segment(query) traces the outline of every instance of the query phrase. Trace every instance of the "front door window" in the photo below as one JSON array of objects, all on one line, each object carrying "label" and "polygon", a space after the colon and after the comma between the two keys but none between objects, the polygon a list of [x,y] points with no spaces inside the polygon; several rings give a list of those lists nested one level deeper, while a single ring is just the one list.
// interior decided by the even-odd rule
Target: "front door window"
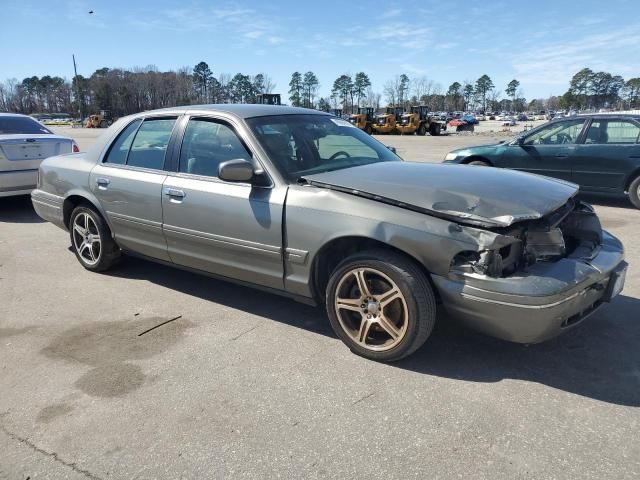
[{"label": "front door window", "polygon": [[576,144],[585,121],[584,119],[575,119],[561,122],[553,122],[543,127],[527,137],[524,142],[524,145],[553,145]]}]

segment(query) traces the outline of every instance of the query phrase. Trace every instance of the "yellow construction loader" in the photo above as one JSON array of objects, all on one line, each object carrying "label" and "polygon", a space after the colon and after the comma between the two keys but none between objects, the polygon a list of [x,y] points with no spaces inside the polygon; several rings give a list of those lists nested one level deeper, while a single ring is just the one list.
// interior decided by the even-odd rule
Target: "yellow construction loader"
[{"label": "yellow construction loader", "polygon": [[440,134],[442,126],[442,124],[429,115],[427,106],[412,106],[409,111],[402,114],[396,125],[397,132],[402,135],[415,134],[423,136],[428,132],[433,136]]},{"label": "yellow construction loader", "polygon": [[100,110],[100,112],[96,114],[90,115],[87,120],[85,126],[87,128],[108,128],[113,122],[111,111],[107,110]]},{"label": "yellow construction loader", "polygon": [[358,107],[358,114],[350,114],[349,120],[353,125],[371,135],[373,130],[372,128],[372,124],[374,120],[375,113],[375,109],[371,107]]},{"label": "yellow construction loader", "polygon": [[400,118],[403,112],[403,107],[387,107],[386,113],[376,115],[373,122],[372,126],[374,133],[385,134],[395,133],[396,125],[397,122]]}]

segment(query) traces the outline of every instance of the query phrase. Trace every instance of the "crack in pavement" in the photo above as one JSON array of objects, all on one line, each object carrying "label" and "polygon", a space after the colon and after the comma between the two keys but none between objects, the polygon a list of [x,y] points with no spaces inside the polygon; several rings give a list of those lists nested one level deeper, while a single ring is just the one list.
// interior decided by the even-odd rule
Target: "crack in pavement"
[{"label": "crack in pavement", "polygon": [[49,452],[39,447],[30,441],[28,438],[24,438],[7,430],[4,425],[0,425],[0,430],[12,439],[28,447],[34,451],[52,458],[54,461],[71,469],[75,472],[80,474],[92,480],[102,480],[102,478],[85,469],[80,468],[74,463],[70,463],[60,458],[56,452]]},{"label": "crack in pavement", "polygon": [[261,325],[255,325],[249,329],[244,331],[231,339],[231,341],[235,341],[246,334],[247,334],[258,328]]}]

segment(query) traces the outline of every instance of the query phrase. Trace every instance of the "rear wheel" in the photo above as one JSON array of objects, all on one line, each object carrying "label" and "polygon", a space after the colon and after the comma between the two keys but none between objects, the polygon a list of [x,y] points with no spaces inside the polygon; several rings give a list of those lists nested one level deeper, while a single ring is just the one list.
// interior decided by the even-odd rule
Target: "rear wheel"
[{"label": "rear wheel", "polygon": [[418,129],[417,132],[418,135],[422,136],[426,135],[427,131],[427,129],[426,124],[422,123]]},{"label": "rear wheel", "polygon": [[75,255],[84,268],[96,272],[108,270],[120,259],[120,250],[112,238],[110,230],[101,216],[90,207],[80,206],[75,208],[71,214],[69,228],[72,246]]},{"label": "rear wheel", "polygon": [[422,346],[429,336],[435,323],[436,313],[435,296],[427,278],[420,268],[411,260],[399,254],[383,250],[373,250],[350,256],[339,265],[332,274],[327,288],[326,303],[328,315],[332,326],[337,335],[354,353],[373,360],[394,361],[409,355]]},{"label": "rear wheel", "polygon": [[373,132],[372,129],[371,125],[367,125],[365,128],[365,132],[370,135],[372,135]]},{"label": "rear wheel", "polygon": [[640,209],[640,175],[634,180],[633,180],[629,187],[629,198],[631,202],[635,207]]},{"label": "rear wheel", "polygon": [[430,135],[435,136],[439,136],[441,132],[441,129],[440,124],[436,123],[431,123],[429,130]]}]

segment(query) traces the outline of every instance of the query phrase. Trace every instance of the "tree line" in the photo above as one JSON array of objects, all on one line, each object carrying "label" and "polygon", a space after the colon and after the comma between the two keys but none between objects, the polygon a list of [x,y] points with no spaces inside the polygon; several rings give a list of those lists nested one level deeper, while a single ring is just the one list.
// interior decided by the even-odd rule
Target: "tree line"
[{"label": "tree line", "polygon": [[[342,109],[344,113],[354,112],[359,107],[372,107],[377,110],[385,106],[428,105],[434,111],[513,111],[557,109],[640,108],[640,77],[624,80],[621,76],[584,68],[573,76],[565,95],[527,101],[517,79],[511,80],[501,91],[486,73],[474,81],[453,82],[445,91],[439,83],[424,76],[412,78],[405,74],[397,75],[383,83],[382,94],[374,90],[367,72],[342,73],[332,82],[329,96],[323,97],[319,95],[321,85],[318,76],[312,71],[292,73],[288,88],[288,98],[291,105],[323,110]],[[276,85],[267,74],[223,73],[214,74],[207,62],[200,62],[192,68],[187,66],[177,70],[160,71],[154,66],[133,69],[101,68],[88,77],[79,75],[70,81],[57,76],[29,77],[22,80],[10,79],[0,84],[0,111],[24,113],[68,113],[75,117],[80,112],[85,115],[101,110],[110,110],[117,117],[146,110],[182,105],[210,103],[254,103],[258,94],[275,92]]]}]

